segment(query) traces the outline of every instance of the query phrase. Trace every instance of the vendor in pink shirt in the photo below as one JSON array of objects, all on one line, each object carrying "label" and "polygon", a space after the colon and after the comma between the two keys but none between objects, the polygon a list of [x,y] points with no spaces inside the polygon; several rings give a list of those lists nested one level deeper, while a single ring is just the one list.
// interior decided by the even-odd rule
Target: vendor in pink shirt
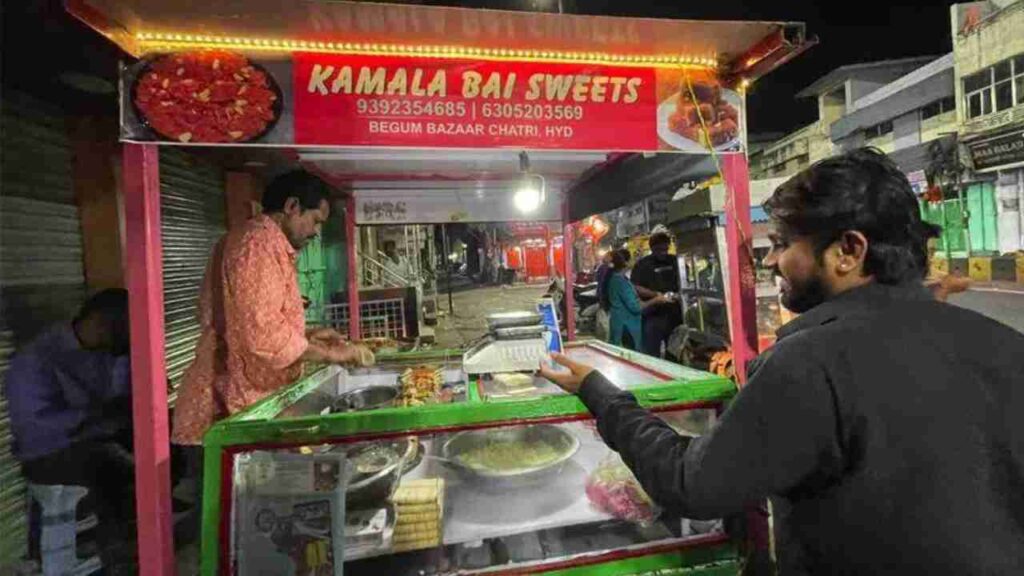
[{"label": "vendor in pink shirt", "polygon": [[329,214],[329,187],[321,180],[305,172],[295,171],[276,177],[265,190],[262,201],[263,214],[227,234],[215,247],[208,264],[200,297],[201,334],[195,360],[185,374],[175,410],[172,443],[188,446],[200,445],[205,432],[217,421],[240,411],[299,379],[305,361],[344,364],[369,364],[374,355],[362,347],[346,343],[338,333],[329,329],[307,330],[302,298],[298,288],[296,264],[297,253],[320,231]]}]

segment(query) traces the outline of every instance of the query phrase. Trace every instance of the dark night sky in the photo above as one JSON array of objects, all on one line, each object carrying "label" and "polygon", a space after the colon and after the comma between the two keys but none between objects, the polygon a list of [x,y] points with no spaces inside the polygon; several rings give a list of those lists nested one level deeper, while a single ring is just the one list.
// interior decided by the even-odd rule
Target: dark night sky
[{"label": "dark night sky", "polygon": [[[690,0],[563,0],[564,11],[573,13],[699,19],[802,21],[807,24],[808,36],[818,35],[821,43],[756,83],[750,92],[749,103],[750,133],[788,131],[814,121],[816,117],[816,104],[811,100],[796,101],[794,94],[835,67],[846,64],[913,56],[933,55],[940,56],[952,50],[949,0],[818,0],[814,2],[806,0],[708,0],[697,2]],[[426,0],[417,3],[507,9],[553,9],[558,0]]]}]

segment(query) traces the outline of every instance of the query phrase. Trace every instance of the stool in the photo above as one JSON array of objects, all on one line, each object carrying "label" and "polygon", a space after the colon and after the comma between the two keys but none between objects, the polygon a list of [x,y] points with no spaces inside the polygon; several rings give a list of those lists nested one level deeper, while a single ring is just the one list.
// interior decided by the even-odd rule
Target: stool
[{"label": "stool", "polygon": [[28,483],[28,492],[41,508],[40,551],[43,576],[85,576],[102,569],[102,560],[96,555],[83,559],[78,559],[76,544],[78,533],[95,526],[97,522],[95,515],[85,518],[80,522],[76,520],[76,510],[79,501],[88,494],[88,489],[82,486],[60,485],[44,485]]}]

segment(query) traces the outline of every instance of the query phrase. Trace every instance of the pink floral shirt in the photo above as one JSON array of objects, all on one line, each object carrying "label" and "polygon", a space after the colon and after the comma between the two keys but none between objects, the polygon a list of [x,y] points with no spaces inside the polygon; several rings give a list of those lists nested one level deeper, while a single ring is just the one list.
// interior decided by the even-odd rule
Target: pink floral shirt
[{"label": "pink floral shirt", "polygon": [[197,347],[195,360],[184,375],[175,409],[172,441],[178,444],[201,445],[203,434],[217,421],[246,408],[301,376],[302,364],[299,359],[309,346],[305,336],[305,315],[296,275],[296,252],[278,225],[267,216],[259,216],[223,237],[215,248],[208,264],[200,297],[200,320],[202,331]]}]

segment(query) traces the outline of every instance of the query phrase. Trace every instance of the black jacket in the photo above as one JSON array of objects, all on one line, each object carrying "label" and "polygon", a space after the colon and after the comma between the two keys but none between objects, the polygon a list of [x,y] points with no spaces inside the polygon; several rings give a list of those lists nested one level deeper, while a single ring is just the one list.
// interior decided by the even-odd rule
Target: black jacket
[{"label": "black jacket", "polygon": [[585,380],[579,395],[597,419],[599,431],[608,445],[619,452],[652,497],[666,508],[690,518],[722,517],[769,496],[773,502],[781,574],[1024,574],[1024,335],[973,312],[935,301],[924,288],[871,285],[844,294],[808,312],[782,328],[778,340],[710,433],[692,442],[680,436],[595,371]]}]

